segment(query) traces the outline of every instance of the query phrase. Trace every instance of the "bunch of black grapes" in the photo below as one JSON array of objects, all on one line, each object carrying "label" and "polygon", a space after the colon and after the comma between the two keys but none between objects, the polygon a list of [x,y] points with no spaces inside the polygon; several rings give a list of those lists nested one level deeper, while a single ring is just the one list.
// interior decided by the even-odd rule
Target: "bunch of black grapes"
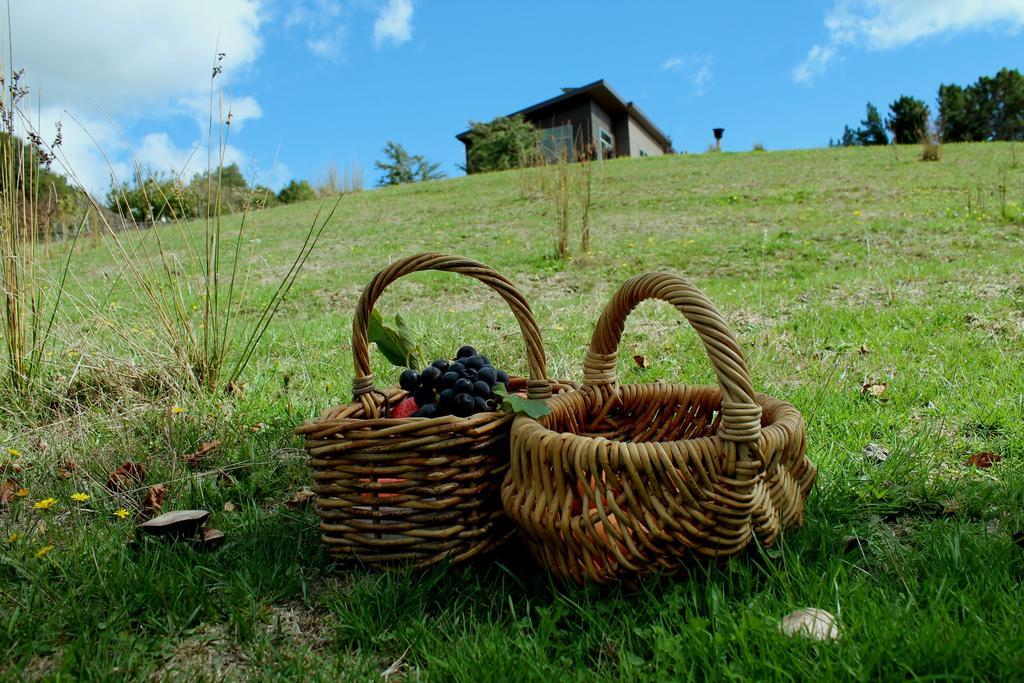
[{"label": "bunch of black grapes", "polygon": [[486,356],[478,354],[474,347],[467,345],[458,350],[455,360],[439,359],[418,373],[415,369],[406,369],[400,376],[400,386],[414,397],[418,409],[411,416],[428,418],[446,415],[465,417],[476,413],[496,410],[501,401],[494,393],[494,388],[501,384],[508,390],[509,377],[507,373],[494,367]]}]

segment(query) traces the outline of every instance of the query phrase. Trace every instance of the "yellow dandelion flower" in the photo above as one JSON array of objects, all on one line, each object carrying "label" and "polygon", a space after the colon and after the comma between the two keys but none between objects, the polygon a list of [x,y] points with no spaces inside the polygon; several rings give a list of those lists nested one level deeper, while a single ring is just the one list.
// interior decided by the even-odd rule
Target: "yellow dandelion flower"
[{"label": "yellow dandelion flower", "polygon": [[21,488],[16,491],[16,495],[19,497],[23,498],[28,496],[29,492],[26,488]]},{"label": "yellow dandelion flower", "polygon": [[55,545],[46,545],[39,549],[36,553],[36,557],[41,559],[54,549]]},{"label": "yellow dandelion flower", "polygon": [[41,510],[46,510],[52,507],[57,503],[57,499],[50,497],[38,501],[32,506],[36,509]]},{"label": "yellow dandelion flower", "polygon": [[122,520],[128,517],[130,513],[126,508],[120,508],[113,513],[113,514]]},{"label": "yellow dandelion flower", "polygon": [[853,213],[853,215],[858,217],[862,215],[862,212],[859,210],[854,210]]},{"label": "yellow dandelion flower", "polygon": [[77,502],[84,502],[90,499],[90,497],[88,494],[81,492],[74,492],[70,497],[71,500]]},{"label": "yellow dandelion flower", "polygon": [[7,453],[13,458],[18,458],[21,456],[21,452],[17,448],[7,447]]},{"label": "yellow dandelion flower", "polygon": [[185,409],[182,407],[177,405],[173,405],[171,409],[171,413],[174,414],[180,414],[185,412]]},{"label": "yellow dandelion flower", "polygon": [[24,537],[24,534],[18,533],[11,533],[7,538],[8,543],[15,543]]}]

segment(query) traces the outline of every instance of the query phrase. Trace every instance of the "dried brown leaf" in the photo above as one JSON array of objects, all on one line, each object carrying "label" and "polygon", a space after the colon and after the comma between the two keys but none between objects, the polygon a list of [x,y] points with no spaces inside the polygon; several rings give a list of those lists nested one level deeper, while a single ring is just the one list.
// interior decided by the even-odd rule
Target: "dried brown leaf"
[{"label": "dried brown leaf", "polygon": [[236,512],[239,508],[239,506],[231,502],[225,502],[223,506],[223,512]]},{"label": "dried brown leaf", "polygon": [[877,383],[867,382],[862,385],[862,394],[869,395],[879,399],[883,395],[887,388],[887,383]]},{"label": "dried brown leaf", "polygon": [[125,491],[138,486],[144,481],[146,474],[146,469],[144,465],[130,461],[127,461],[108,476],[107,488],[113,491]]},{"label": "dried brown leaf", "polygon": [[964,464],[981,469],[991,468],[996,463],[1002,460],[1002,456],[990,451],[983,451],[972,454]]},{"label": "dried brown leaf", "polygon": [[17,482],[12,479],[6,479],[0,483],[0,505],[8,505],[16,496],[17,492],[20,488]]},{"label": "dried brown leaf", "polygon": [[868,542],[866,539],[851,535],[844,538],[843,543],[845,553],[849,553],[859,548],[866,546]]},{"label": "dried brown leaf", "polygon": [[291,509],[295,509],[306,506],[310,500],[314,498],[316,494],[307,487],[293,493],[291,500],[285,502],[285,505]]},{"label": "dried brown leaf", "polygon": [[161,511],[166,495],[166,490],[164,484],[155,484],[148,489],[143,502],[142,511],[143,516],[150,516],[156,512]]},{"label": "dried brown leaf", "polygon": [[862,344],[860,347],[859,352],[860,355],[866,355],[870,353],[870,350],[866,344]]},{"label": "dried brown leaf", "polygon": [[197,451],[191,454],[184,456],[184,460],[190,467],[194,468],[198,466],[199,462],[211,452],[220,447],[222,442],[219,440],[212,440],[214,441],[204,442]]},{"label": "dried brown leaf", "polygon": [[223,545],[225,539],[225,535],[223,531],[213,528],[203,528],[199,544],[201,549],[206,550],[213,550]]},{"label": "dried brown leaf", "polygon": [[73,472],[77,469],[77,463],[70,457],[64,460],[58,470],[58,475],[66,479],[71,477]]},{"label": "dried brown leaf", "polygon": [[644,369],[648,369],[651,365],[649,359],[644,355],[635,355],[633,358],[635,362],[640,368]]}]

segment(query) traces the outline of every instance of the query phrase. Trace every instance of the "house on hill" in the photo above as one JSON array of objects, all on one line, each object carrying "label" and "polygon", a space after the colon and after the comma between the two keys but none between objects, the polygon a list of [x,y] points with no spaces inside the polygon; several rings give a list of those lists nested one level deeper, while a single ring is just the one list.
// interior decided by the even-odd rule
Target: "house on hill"
[{"label": "house on hill", "polygon": [[[631,102],[624,101],[603,79],[575,88],[563,88],[562,94],[512,113],[509,117],[519,115],[541,131],[541,147],[546,158],[553,159],[562,154],[573,160],[588,152],[594,159],[636,156],[653,156],[674,153],[671,140]],[[471,142],[468,129],[455,137],[466,145],[467,161]]]}]

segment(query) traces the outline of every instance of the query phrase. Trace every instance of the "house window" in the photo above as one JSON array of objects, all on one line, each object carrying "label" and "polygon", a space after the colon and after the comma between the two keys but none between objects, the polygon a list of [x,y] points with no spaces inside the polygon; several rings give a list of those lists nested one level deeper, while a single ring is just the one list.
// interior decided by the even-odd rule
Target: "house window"
[{"label": "house window", "polygon": [[647,152],[642,149],[640,149],[639,152],[639,156],[641,157],[645,157],[649,156]]},{"label": "house window", "polygon": [[561,159],[573,160],[573,129],[571,123],[541,130],[540,141],[541,151],[546,162],[551,163],[557,162]]},{"label": "house window", "polygon": [[599,129],[600,159],[609,159],[614,157],[614,140],[610,133],[603,129]]}]

